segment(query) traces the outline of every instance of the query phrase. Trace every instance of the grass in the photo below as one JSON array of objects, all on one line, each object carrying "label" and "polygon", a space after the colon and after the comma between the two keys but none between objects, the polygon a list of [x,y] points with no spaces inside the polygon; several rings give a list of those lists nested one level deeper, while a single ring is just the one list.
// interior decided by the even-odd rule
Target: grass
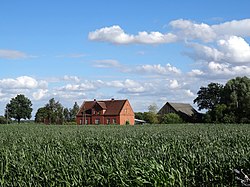
[{"label": "grass", "polygon": [[123,126],[53,126],[26,124],[19,125],[0,125],[0,186],[217,186],[237,186],[232,169],[244,169],[245,173],[250,173],[250,148],[249,144],[250,140],[250,125],[197,125],[187,124],[165,125]]}]

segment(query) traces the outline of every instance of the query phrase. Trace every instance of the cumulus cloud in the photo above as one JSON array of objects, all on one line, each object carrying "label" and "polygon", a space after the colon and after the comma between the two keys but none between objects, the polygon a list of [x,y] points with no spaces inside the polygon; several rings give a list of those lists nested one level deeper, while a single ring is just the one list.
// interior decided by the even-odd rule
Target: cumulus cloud
[{"label": "cumulus cloud", "polygon": [[213,41],[216,37],[216,34],[212,28],[208,25],[204,23],[198,24],[192,21],[188,20],[179,19],[170,22],[170,27],[171,25],[174,29],[178,30],[178,37],[186,40],[195,39],[199,39],[205,42],[209,42]]},{"label": "cumulus cloud", "polygon": [[125,33],[123,29],[119,26],[117,25],[113,25],[115,26],[101,28],[89,33],[88,37],[90,41],[91,40],[96,41],[108,42],[116,44],[131,44],[135,43],[142,44],[155,44],[168,43],[175,42],[177,39],[176,35],[169,33],[163,34],[159,32],[151,32],[149,33],[145,31],[140,32],[139,31],[137,35],[132,35]]},{"label": "cumulus cloud", "polygon": [[214,74],[212,75],[222,75],[226,76],[229,75],[233,76],[242,75],[249,75],[250,73],[250,67],[246,66],[233,66],[229,64],[223,63],[212,62],[214,61],[208,63],[208,70],[211,71],[209,72]]},{"label": "cumulus cloud", "polygon": [[235,20],[219,24],[216,25],[212,25],[211,28],[219,35],[234,35],[242,37],[245,37],[250,36],[250,19],[245,19],[241,20]]},{"label": "cumulus cloud", "polygon": [[81,82],[78,84],[68,84],[64,86],[59,88],[58,90],[63,91],[92,91],[98,89],[98,82],[85,80],[86,81]]},{"label": "cumulus cloud", "polygon": [[193,70],[190,71],[192,72],[188,72],[188,75],[191,76],[199,76],[204,75],[204,72],[201,70],[197,69],[193,69]]},{"label": "cumulus cloud", "polygon": [[44,89],[39,89],[39,90],[33,93],[32,95],[34,100],[40,100],[41,99],[47,94],[48,90],[49,89],[42,90]]},{"label": "cumulus cloud", "polygon": [[235,64],[242,63],[250,63],[250,47],[249,45],[243,38],[235,36],[231,36],[226,39],[222,39],[218,41],[218,45],[221,50],[224,54],[224,59],[228,62]]},{"label": "cumulus cloud", "polygon": [[170,80],[170,86],[169,87],[173,89],[175,89],[179,87],[180,86],[177,80],[173,79],[175,80]]},{"label": "cumulus cloud", "polygon": [[27,76],[20,76],[22,77],[18,77],[15,79],[11,78],[3,79],[0,80],[0,88],[13,89],[32,89],[42,86],[40,87],[44,87],[46,83],[45,81],[41,81],[39,82],[35,79],[31,77]]},{"label": "cumulus cloud", "polygon": [[213,47],[211,47],[196,43],[189,43],[187,46],[192,48],[195,51],[189,52],[184,52],[184,54],[185,54],[193,59],[197,61],[199,60],[206,61],[219,61],[224,58],[224,56],[223,52],[222,52],[217,49]]},{"label": "cumulus cloud", "polygon": [[181,72],[181,70],[175,67],[168,63],[164,66],[160,65],[162,64],[152,65],[148,65],[150,64],[146,65],[138,66],[136,69],[136,71],[144,73],[149,73],[165,75],[173,73],[176,74],[180,74]]},{"label": "cumulus cloud", "polygon": [[188,89],[189,90],[184,90],[185,94],[189,97],[195,97],[195,95],[192,91]]},{"label": "cumulus cloud", "polygon": [[23,52],[14,50],[8,50],[0,49],[0,60],[1,58],[4,59],[20,59],[29,57],[28,55]]}]

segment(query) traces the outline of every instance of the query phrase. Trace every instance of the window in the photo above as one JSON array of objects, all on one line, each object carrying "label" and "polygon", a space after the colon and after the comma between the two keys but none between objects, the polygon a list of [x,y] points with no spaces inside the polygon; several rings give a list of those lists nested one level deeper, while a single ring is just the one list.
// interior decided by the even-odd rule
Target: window
[{"label": "window", "polygon": [[116,124],[116,118],[113,119],[113,124]]},{"label": "window", "polygon": [[95,124],[100,124],[100,119],[98,118],[95,119]]},{"label": "window", "polygon": [[107,124],[110,124],[110,118],[107,118]]}]

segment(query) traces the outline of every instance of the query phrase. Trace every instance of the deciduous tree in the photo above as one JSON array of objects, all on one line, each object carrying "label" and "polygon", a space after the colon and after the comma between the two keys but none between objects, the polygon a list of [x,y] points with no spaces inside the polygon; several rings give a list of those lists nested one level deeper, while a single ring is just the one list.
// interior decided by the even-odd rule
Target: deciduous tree
[{"label": "deciduous tree", "polygon": [[23,119],[29,119],[31,118],[31,114],[33,109],[32,108],[32,104],[30,100],[28,98],[21,94],[20,94],[13,98],[12,98],[8,104],[6,106],[6,112],[10,118],[13,118],[18,121],[19,124],[20,122],[20,120]]}]

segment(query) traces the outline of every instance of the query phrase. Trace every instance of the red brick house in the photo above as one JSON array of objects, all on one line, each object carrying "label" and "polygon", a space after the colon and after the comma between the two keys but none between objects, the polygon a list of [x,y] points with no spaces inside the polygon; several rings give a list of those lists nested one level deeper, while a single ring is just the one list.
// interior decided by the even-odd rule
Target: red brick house
[{"label": "red brick house", "polygon": [[77,124],[81,125],[92,124],[118,124],[122,125],[127,124],[134,125],[134,113],[132,108],[128,100],[118,100],[113,99],[109,100],[105,100],[99,101],[95,100],[91,101],[84,101],[78,112],[76,116],[76,120]]}]

